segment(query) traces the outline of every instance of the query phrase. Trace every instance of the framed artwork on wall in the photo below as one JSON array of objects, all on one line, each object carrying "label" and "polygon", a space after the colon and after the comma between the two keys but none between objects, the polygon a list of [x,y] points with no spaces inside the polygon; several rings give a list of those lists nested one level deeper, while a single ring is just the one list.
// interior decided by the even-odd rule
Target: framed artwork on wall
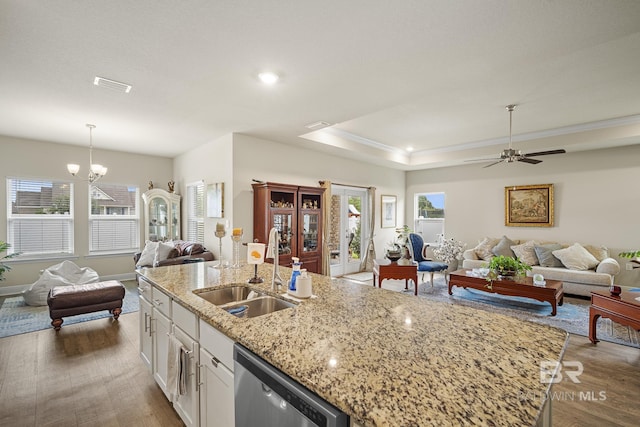
[{"label": "framed artwork on wall", "polygon": [[396,228],[397,203],[397,197],[390,195],[381,195],[381,228]]},{"label": "framed artwork on wall", "polygon": [[212,184],[208,184],[207,189],[207,216],[215,218],[224,218],[224,183],[214,183]]},{"label": "framed artwork on wall", "polygon": [[554,222],[554,189],[553,184],[542,184],[538,185],[512,186],[505,187],[505,226],[533,227],[552,227]]}]

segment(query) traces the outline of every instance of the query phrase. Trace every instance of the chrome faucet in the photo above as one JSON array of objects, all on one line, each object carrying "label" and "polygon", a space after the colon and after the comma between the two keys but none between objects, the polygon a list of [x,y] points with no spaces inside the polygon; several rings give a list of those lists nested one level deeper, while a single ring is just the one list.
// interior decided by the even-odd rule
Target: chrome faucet
[{"label": "chrome faucet", "polygon": [[269,249],[272,251],[274,268],[273,269],[271,290],[275,292],[279,292],[279,287],[283,286],[283,281],[280,275],[279,268],[279,251],[280,235],[278,231],[274,228],[270,234],[274,237],[268,242],[272,245]]}]

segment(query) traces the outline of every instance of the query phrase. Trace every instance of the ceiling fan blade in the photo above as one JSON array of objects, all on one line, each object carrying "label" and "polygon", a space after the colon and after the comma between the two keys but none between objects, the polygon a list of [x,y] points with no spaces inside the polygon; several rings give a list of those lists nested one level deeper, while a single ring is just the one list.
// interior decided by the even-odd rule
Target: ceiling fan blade
[{"label": "ceiling fan blade", "polygon": [[482,168],[487,168],[500,163],[504,161],[504,159],[502,159],[500,160],[485,166]]},{"label": "ceiling fan blade", "polygon": [[518,159],[519,162],[523,162],[531,164],[537,164],[542,162],[542,160],[535,159],[524,157]]},{"label": "ceiling fan blade", "polygon": [[493,161],[500,160],[499,156],[498,158],[486,158],[482,159],[482,158],[474,159],[470,159],[463,161],[466,162],[489,162]]},{"label": "ceiling fan blade", "polygon": [[566,153],[567,152],[563,149],[557,149],[559,150],[554,150],[538,152],[523,154],[523,156],[528,157],[532,157],[545,155],[562,154]]}]

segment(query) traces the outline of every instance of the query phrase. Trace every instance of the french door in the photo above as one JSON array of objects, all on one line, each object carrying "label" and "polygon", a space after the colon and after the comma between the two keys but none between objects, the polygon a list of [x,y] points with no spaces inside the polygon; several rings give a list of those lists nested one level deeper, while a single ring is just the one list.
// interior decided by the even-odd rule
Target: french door
[{"label": "french door", "polygon": [[334,277],[358,272],[365,249],[368,236],[369,213],[367,207],[367,190],[341,186],[331,186],[331,214],[329,235],[330,249],[330,275]]}]

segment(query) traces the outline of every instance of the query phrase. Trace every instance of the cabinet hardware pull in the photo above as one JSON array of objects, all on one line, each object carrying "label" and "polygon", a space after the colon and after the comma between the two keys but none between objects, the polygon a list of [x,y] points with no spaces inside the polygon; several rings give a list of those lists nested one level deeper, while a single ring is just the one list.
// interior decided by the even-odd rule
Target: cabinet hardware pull
[{"label": "cabinet hardware pull", "polygon": [[196,364],[196,371],[195,369],[196,374],[195,387],[197,393],[199,391],[200,387],[203,383],[200,381],[201,375],[201,371],[200,371],[204,365],[200,364]]},{"label": "cabinet hardware pull", "polygon": [[159,299],[154,299],[154,303],[157,307],[158,306],[162,305],[162,301],[158,300]]},{"label": "cabinet hardware pull", "polygon": [[151,317],[147,314],[149,313],[144,313],[145,318],[144,321],[144,332],[147,332],[150,328],[150,326],[148,324],[148,318]]},{"label": "cabinet hardware pull", "polygon": [[218,367],[218,363],[221,361],[214,356],[211,358],[211,364],[212,362],[213,366],[217,368]]}]

